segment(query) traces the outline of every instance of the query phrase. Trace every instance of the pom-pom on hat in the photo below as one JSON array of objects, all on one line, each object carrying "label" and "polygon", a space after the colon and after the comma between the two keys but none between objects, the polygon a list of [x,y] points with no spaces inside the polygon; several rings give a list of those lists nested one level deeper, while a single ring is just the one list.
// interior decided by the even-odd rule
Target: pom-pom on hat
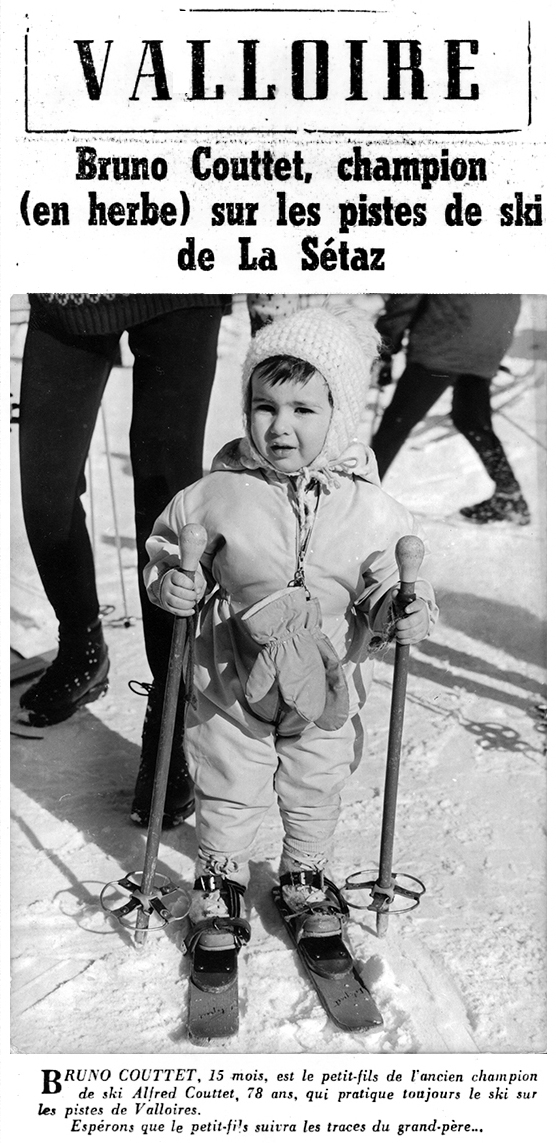
[{"label": "pom-pom on hat", "polygon": [[323,451],[329,461],[335,460],[355,437],[365,403],[370,381],[370,368],[379,351],[380,340],[370,316],[359,307],[347,303],[340,305],[325,297],[322,304],[308,306],[263,327],[250,342],[243,371],[245,418],[249,424],[250,379],[256,366],[271,357],[292,356],[308,363],[323,376],[331,391],[333,403],[333,412]]}]

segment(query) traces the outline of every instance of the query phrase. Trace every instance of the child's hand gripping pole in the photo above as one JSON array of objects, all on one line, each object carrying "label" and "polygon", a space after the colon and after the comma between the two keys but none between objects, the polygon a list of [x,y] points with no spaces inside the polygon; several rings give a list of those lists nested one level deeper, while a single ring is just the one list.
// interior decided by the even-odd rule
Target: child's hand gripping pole
[{"label": "child's hand gripping pole", "polygon": [[[394,894],[394,877],[392,870],[394,837],[399,775],[410,646],[396,643],[391,705],[383,807],[379,875],[373,889],[373,899],[377,914],[377,935],[384,935],[387,929],[389,907]],[[403,536],[397,543],[395,552],[400,578],[400,588],[395,600],[395,611],[398,618],[403,615],[407,605],[415,599],[415,583],[424,555],[424,545],[417,536]]]},{"label": "child's hand gripping pole", "polygon": [[[149,903],[154,883],[168,778],[172,745],[182,668],[187,644],[191,650],[195,632],[196,616],[176,617],[174,621],[172,640],[168,666],[149,822],[143,875],[140,890],[141,905],[138,910],[135,934],[136,944],[143,944],[152,910]],[[206,531],[201,525],[188,524],[181,530],[179,538],[180,552],[180,569],[194,582],[197,567],[207,543]]]},{"label": "child's hand gripping pole", "polygon": [[[360,871],[349,876],[344,886],[344,893],[354,893],[356,898],[348,897],[350,907],[367,909],[377,914],[376,932],[378,936],[384,936],[387,930],[389,914],[411,910],[417,906],[426,886],[418,879],[410,874],[392,873],[392,867],[396,808],[410,644],[396,642],[383,806],[379,871]],[[395,618],[399,619],[406,613],[405,609],[415,598],[415,583],[424,554],[424,546],[417,536],[404,536],[396,544],[396,556],[400,578],[400,586],[394,601]],[[370,902],[366,904],[359,903],[363,890],[370,890]],[[405,900],[397,909],[393,901],[397,896]]]}]

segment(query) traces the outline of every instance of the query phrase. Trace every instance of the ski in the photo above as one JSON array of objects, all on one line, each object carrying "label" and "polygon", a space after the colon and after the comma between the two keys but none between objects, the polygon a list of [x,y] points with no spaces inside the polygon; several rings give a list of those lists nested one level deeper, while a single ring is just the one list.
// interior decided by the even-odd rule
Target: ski
[{"label": "ski", "polygon": [[[190,957],[188,1024],[188,1035],[194,1041],[207,1041],[229,1037],[237,1033],[239,1025],[238,982],[238,947],[219,947],[205,948],[196,940],[194,932],[184,943],[184,952],[188,952]],[[213,918],[217,923],[221,918]]]},{"label": "ski", "polygon": [[[186,941],[184,948],[190,955],[189,1005],[188,1010],[188,1034],[191,1039],[197,1041],[208,1041],[227,1038],[236,1034],[239,1028],[238,974],[238,947],[204,947],[193,938]],[[221,918],[214,918],[217,923]]]},{"label": "ski", "polygon": [[[303,964],[306,973],[317,993],[323,1007],[334,1023],[344,1031],[357,1032],[379,1029],[383,1024],[382,1016],[370,992],[353,964],[349,951],[345,948],[346,961],[351,965],[341,976],[333,977],[324,976],[316,972],[309,962],[304,949],[304,941],[296,942],[295,931],[279,887],[272,889],[272,898],[287,931]],[[311,938],[314,947],[317,938]],[[323,943],[328,938],[322,937]]]},{"label": "ski", "polygon": [[190,978],[189,989],[188,1034],[192,1041],[210,1041],[218,1039],[225,1039],[238,1033],[239,1027],[238,977],[225,989],[219,992],[211,992],[200,988]]}]

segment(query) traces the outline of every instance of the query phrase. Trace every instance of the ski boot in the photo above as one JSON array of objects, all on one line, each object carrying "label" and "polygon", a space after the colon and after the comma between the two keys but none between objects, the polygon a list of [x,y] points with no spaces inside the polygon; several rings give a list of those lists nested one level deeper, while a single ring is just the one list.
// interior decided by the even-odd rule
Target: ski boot
[{"label": "ski boot", "polygon": [[197,878],[194,884],[193,898],[189,914],[191,930],[184,943],[185,949],[192,957],[191,981],[196,987],[204,992],[216,993],[228,989],[237,983],[237,962],[239,949],[249,941],[251,933],[249,924],[241,915],[242,899],[246,887],[219,875],[207,873]]},{"label": "ski boot", "polygon": [[[164,697],[164,687],[155,682],[147,686],[148,698],[142,733],[141,755],[131,810],[131,820],[142,828],[148,826],[157,756]],[[188,771],[183,744],[185,694],[182,682],[179,692],[163,818],[162,829],[169,829],[177,827],[193,814],[195,808],[194,787]]]},{"label": "ski boot", "polygon": [[36,727],[42,727],[57,724],[68,719],[77,710],[101,697],[108,690],[109,659],[100,619],[80,633],[60,629],[58,654],[53,662],[35,683],[24,692],[20,699],[20,707],[27,712],[29,724]]},{"label": "ski boot", "polygon": [[460,513],[463,517],[471,522],[479,524],[486,524],[503,521],[520,525],[528,525],[531,519],[528,506],[520,490],[509,493],[498,491],[489,499],[472,506],[460,509]]},{"label": "ski boot", "polygon": [[288,930],[308,968],[316,974],[333,979],[340,978],[353,969],[353,959],[344,941],[344,928],[349,912],[347,904],[336,886],[320,872],[299,870],[285,873],[280,878],[280,885],[273,893],[274,899]]}]

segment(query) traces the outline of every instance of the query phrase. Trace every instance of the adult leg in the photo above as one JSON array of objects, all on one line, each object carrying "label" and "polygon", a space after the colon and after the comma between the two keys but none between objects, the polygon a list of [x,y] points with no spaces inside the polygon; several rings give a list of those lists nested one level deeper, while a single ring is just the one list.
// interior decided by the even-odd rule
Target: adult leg
[{"label": "adult leg", "polygon": [[[172,617],[149,602],[143,582],[143,570],[147,561],[145,545],[157,516],[177,492],[201,477],[204,430],[216,365],[218,335],[222,313],[220,306],[185,309],[167,314],[130,330],[130,345],[135,358],[133,377],[133,413],[130,437],[130,451],[133,470],[138,571],[146,653],[153,677],[144,720],[141,756],[132,809],[132,818],[138,824],[147,824],[149,815],[173,622]],[[178,825],[194,811],[194,797],[183,748],[184,685],[180,689],[163,824],[167,828]]]},{"label": "adult leg", "polygon": [[371,444],[377,460],[379,474],[382,478],[412,430],[425,416],[453,380],[452,375],[447,374],[433,373],[420,364],[409,362],[397,383],[392,400],[386,409]]},{"label": "adult leg", "polygon": [[490,392],[491,380],[473,375],[459,375],[454,385],[452,411],[452,420],[458,431],[462,433],[478,454],[488,474],[494,482],[496,491],[511,493],[519,491],[520,487],[506,455],[502,443],[493,430]]},{"label": "adult leg", "polygon": [[60,647],[57,659],[42,678],[22,695],[21,704],[43,725],[64,720],[84,701],[90,701],[106,688],[108,658],[101,630],[93,558],[80,497],[85,490],[85,465],[99,405],[118,343],[118,334],[107,337],[69,337],[55,330],[41,328],[31,316],[24,352],[20,404],[20,460],[23,513],[30,545],[46,594],[59,621]]},{"label": "adult leg", "polygon": [[497,520],[508,520],[522,524],[529,523],[530,515],[519,484],[501,443],[493,428],[490,391],[491,380],[474,375],[461,374],[454,384],[452,411],[452,419],[455,427],[461,432],[476,451],[495,487],[493,496],[479,504],[461,510],[465,517],[477,523],[486,523]]},{"label": "adult leg", "polygon": [[191,307],[172,312],[129,330],[130,347],[135,357],[133,376],[133,412],[130,436],[130,452],[133,471],[139,585],[147,657],[155,680],[165,682],[172,627],[171,617],[152,605],[146,595],[142,574],[147,562],[145,545],[157,516],[176,493],[202,476],[203,439],[217,357],[217,342],[222,313],[220,307]]}]

